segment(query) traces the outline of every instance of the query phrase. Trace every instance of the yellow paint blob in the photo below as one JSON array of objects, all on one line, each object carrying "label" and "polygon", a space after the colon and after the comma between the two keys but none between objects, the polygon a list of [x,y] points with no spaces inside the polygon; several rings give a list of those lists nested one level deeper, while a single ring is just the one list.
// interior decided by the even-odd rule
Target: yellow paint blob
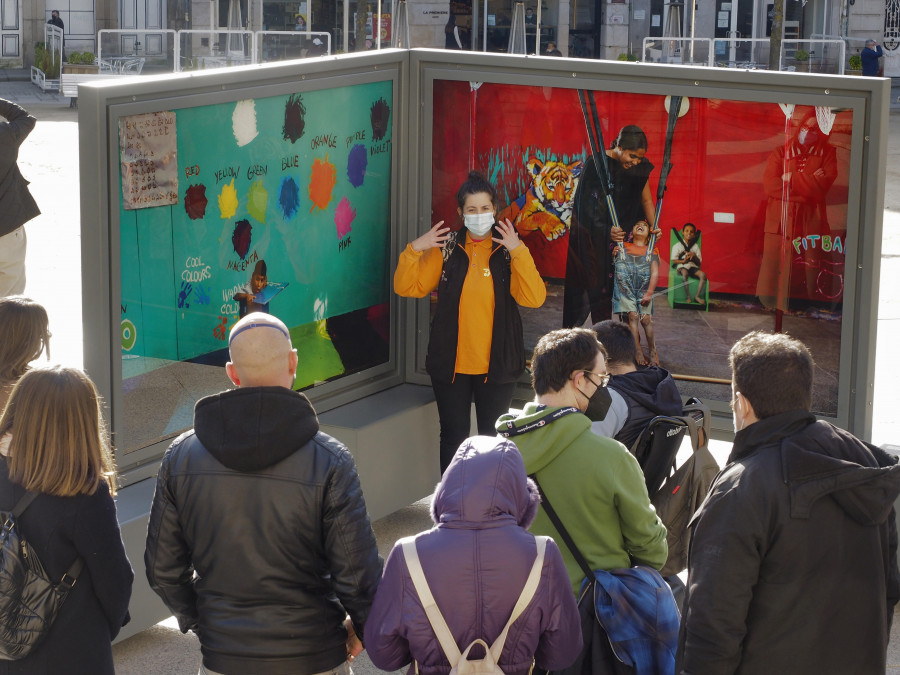
[{"label": "yellow paint blob", "polygon": [[330,202],[334,188],[336,184],[336,169],[335,165],[329,162],[327,155],[324,160],[316,158],[313,163],[309,186],[309,195],[313,205],[310,210],[311,213],[317,206],[320,210],[325,210]]},{"label": "yellow paint blob", "polygon": [[224,185],[218,197],[218,203],[222,220],[234,217],[238,206],[238,200],[236,190],[234,186],[235,181],[233,178],[229,184]]}]

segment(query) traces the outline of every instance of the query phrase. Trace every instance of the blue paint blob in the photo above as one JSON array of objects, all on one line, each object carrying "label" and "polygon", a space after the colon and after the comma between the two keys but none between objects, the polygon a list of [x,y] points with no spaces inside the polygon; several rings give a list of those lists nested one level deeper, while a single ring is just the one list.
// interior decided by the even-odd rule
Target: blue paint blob
[{"label": "blue paint blob", "polygon": [[292,218],[297,212],[299,208],[300,195],[298,185],[292,177],[284,177],[281,182],[279,194],[279,205],[285,220]]},{"label": "blue paint blob", "polygon": [[364,145],[356,143],[350,151],[348,159],[347,173],[350,183],[355,187],[360,187],[363,183],[367,166],[367,153]]}]

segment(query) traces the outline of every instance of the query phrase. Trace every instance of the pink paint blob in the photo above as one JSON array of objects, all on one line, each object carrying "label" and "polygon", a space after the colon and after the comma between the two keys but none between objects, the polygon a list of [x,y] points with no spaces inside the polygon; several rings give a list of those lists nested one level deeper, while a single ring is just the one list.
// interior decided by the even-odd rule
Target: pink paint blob
[{"label": "pink paint blob", "polygon": [[338,238],[342,239],[351,232],[351,224],[356,215],[356,210],[352,208],[347,197],[343,197],[336,209],[335,222]]}]

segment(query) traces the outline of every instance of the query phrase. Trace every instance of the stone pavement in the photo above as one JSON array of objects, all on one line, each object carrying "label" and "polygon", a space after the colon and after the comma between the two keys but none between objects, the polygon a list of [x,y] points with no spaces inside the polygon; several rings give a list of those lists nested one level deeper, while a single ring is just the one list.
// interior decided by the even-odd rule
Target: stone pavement
[{"label": "stone pavement", "polygon": [[[27,71],[0,70],[0,96],[21,104],[39,119],[38,126],[21,149],[19,165],[44,213],[26,227],[29,240],[27,264],[28,274],[27,293],[47,307],[52,320],[52,361],[81,367],[82,361],[80,262],[79,180],[95,180],[93,176],[78,176],[78,147],[77,110],[69,107],[69,100],[54,93],[44,93],[30,83]],[[884,232],[876,367],[873,442],[900,445],[900,416],[895,415],[896,382],[900,376],[900,365],[889,346],[900,344],[900,294],[890,291],[900,287],[900,190],[894,189],[900,185],[900,110],[891,114],[888,150],[887,189],[884,219]],[[200,665],[199,647],[194,635],[182,635],[171,619],[113,646],[116,670],[119,675],[193,675]],[[428,500],[423,500],[374,523],[381,555],[386,556],[396,539],[429,528]],[[888,673],[900,673],[900,622],[895,621],[888,656]],[[354,664],[356,675],[375,675],[379,672],[363,654]],[[730,446],[717,442],[712,449],[721,463]],[[899,108],[900,86],[892,95],[892,108]]]}]

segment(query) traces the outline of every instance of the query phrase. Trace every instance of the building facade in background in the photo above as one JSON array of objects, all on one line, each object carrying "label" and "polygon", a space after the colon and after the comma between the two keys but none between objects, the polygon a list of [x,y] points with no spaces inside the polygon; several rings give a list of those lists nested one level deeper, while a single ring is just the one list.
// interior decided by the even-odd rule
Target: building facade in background
[{"label": "building facade in background", "polygon": [[[757,63],[771,30],[773,3],[767,0],[631,0],[524,0],[527,52],[544,53],[551,42],[564,54],[572,57],[614,59],[629,55],[640,60],[691,62],[679,52],[694,48],[685,40],[673,51],[648,38],[721,38],[714,46],[715,61],[738,66]],[[108,28],[130,30],[227,28],[278,31],[307,30],[330,33],[333,52],[356,49],[356,0],[0,0],[0,67],[26,67],[33,63],[35,44],[44,40],[44,26],[55,8],[65,24],[65,51],[97,51],[97,30]],[[848,56],[861,50],[865,39],[871,37],[885,45],[887,75],[900,75],[900,60],[891,58],[900,48],[900,0],[784,0],[785,39],[846,38]],[[445,28],[452,15],[464,49],[506,52],[515,8],[515,0],[407,0],[411,46],[442,48],[447,44]],[[395,20],[397,0],[368,1],[366,46],[389,46]],[[815,45],[809,46],[812,58],[832,58],[834,54],[816,53]],[[896,74],[892,62],[898,61]]]}]

